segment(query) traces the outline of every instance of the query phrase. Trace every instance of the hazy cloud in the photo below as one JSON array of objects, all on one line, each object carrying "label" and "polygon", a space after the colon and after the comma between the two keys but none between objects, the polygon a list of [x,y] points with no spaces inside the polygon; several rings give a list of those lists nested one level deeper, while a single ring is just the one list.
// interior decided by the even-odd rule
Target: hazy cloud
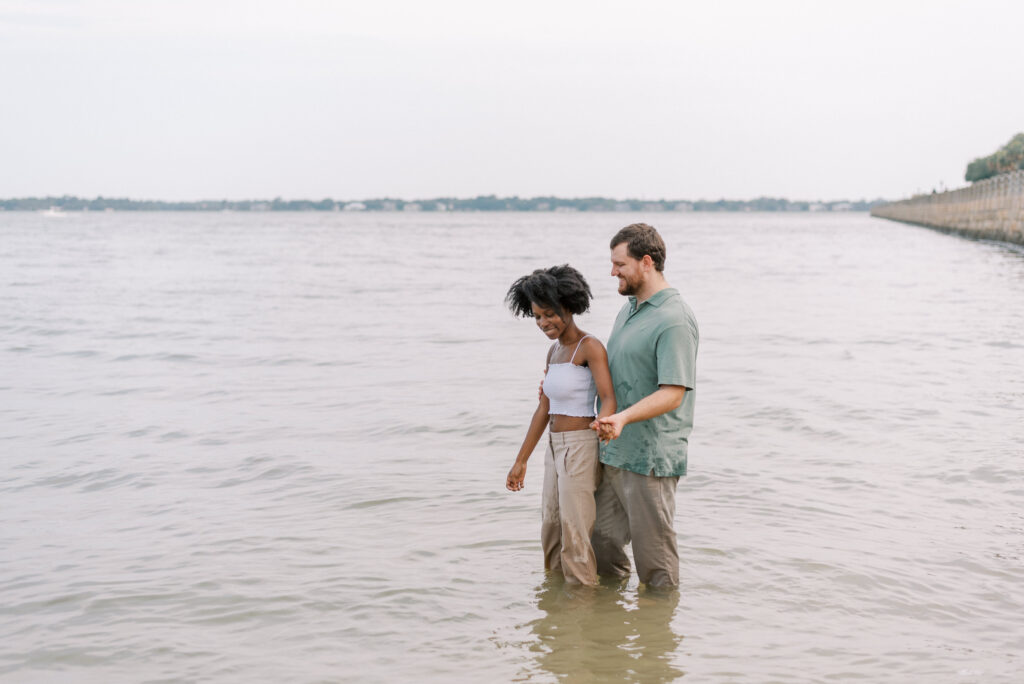
[{"label": "hazy cloud", "polygon": [[176,198],[431,196],[489,193],[699,198],[783,195],[793,198],[892,197],[939,185],[959,185],[969,158],[989,153],[1024,128],[1024,95],[1017,86],[1019,31],[1024,11],[1017,3],[859,2],[583,3],[382,2],[85,2],[0,2],[0,74],[6,90],[0,116],[0,196],[70,194]]}]

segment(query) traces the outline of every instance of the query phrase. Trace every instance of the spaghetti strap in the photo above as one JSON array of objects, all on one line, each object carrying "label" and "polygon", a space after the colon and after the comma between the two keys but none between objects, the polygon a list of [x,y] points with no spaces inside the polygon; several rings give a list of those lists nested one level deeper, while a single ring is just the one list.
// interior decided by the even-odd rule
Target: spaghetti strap
[{"label": "spaghetti strap", "polygon": [[582,337],[579,341],[569,362],[569,363],[573,363],[576,354],[583,341],[589,337],[592,337],[589,334]]}]

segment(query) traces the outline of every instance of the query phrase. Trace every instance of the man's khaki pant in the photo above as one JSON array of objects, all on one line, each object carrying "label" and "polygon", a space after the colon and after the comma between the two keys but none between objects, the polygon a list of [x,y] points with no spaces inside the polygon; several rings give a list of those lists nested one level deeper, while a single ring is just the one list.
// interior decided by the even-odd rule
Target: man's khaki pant
[{"label": "man's khaki pant", "polygon": [[628,577],[631,565],[623,547],[631,542],[640,582],[649,586],[669,587],[678,585],[679,563],[676,535],[673,526],[675,514],[675,493],[679,478],[642,475],[604,464],[601,484],[596,493],[597,514],[592,541],[601,575]]},{"label": "man's khaki pant", "polygon": [[591,541],[595,518],[595,502],[594,493],[600,480],[601,472],[597,434],[591,430],[549,433],[549,449],[545,456],[545,471],[542,498],[542,522],[541,537],[546,569],[562,572],[567,582],[593,585],[597,585],[597,564]]}]

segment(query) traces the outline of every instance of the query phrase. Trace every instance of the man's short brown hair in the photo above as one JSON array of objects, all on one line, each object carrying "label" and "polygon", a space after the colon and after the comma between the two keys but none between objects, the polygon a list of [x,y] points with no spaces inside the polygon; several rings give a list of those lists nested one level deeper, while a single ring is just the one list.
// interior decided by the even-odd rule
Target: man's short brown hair
[{"label": "man's short brown hair", "polygon": [[657,271],[663,272],[666,255],[666,246],[660,234],[650,225],[643,223],[636,223],[627,226],[618,231],[612,239],[609,248],[614,249],[617,245],[626,243],[629,256],[635,259],[642,259],[645,254],[650,256]]}]

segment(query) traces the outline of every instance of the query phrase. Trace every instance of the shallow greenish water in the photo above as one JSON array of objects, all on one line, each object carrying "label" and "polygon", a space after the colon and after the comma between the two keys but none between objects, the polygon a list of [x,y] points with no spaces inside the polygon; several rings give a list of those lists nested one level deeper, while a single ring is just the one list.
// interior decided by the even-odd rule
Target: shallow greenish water
[{"label": "shallow greenish water", "polygon": [[[1024,252],[1004,245],[971,241],[854,214],[89,214],[52,217],[0,213],[0,680],[15,682],[380,682],[407,681],[1018,682],[1024,673],[1024,297]],[[642,217],[660,228],[669,246],[666,275],[696,312],[702,331],[690,475],[679,484],[677,522],[683,567],[679,593],[649,594],[631,582],[579,594],[544,576],[538,539],[541,466],[536,457],[522,493],[505,492],[503,482],[532,412],[547,342],[538,330],[502,309],[502,296],[513,279],[537,267],[570,261],[589,278],[597,299],[581,326],[605,339],[621,300],[608,273],[607,240],[622,224]]]}]

